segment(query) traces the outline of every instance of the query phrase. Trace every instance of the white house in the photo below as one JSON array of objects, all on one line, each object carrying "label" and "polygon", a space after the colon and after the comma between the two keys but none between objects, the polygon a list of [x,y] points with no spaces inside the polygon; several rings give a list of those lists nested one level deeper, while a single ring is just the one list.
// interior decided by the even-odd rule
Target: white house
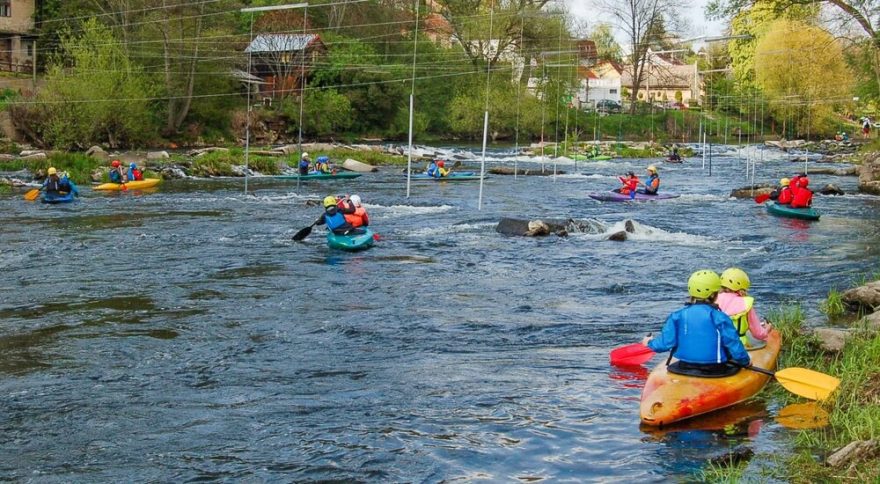
[{"label": "white house", "polygon": [[579,68],[580,87],[577,97],[579,108],[594,107],[599,100],[610,100],[620,103],[622,85],[621,81],[623,73],[622,67],[615,62],[605,60],[589,68],[583,67]]}]

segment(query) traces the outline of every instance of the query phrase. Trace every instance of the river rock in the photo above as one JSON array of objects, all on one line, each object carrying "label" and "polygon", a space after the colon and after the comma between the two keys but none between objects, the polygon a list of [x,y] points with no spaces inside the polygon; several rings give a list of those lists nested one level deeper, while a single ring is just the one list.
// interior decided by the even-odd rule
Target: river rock
[{"label": "river rock", "polygon": [[109,155],[101,146],[95,145],[88,149],[85,153],[86,156],[106,161],[109,159]]},{"label": "river rock", "polygon": [[833,184],[826,184],[825,186],[818,190],[818,193],[825,195],[844,195],[844,193],[837,185]]},{"label": "river rock", "polygon": [[750,460],[754,456],[754,452],[751,448],[741,445],[722,455],[709,459],[710,464],[717,467],[735,467],[742,463]]},{"label": "river rock", "polygon": [[861,286],[844,291],[841,296],[844,303],[845,303],[853,309],[865,308],[873,311],[880,306],[880,281],[873,281]]},{"label": "river rock", "polygon": [[874,153],[864,159],[860,169],[859,178],[859,192],[876,195],[880,195],[880,153]]},{"label": "river rock", "polygon": [[819,174],[839,176],[859,176],[859,168],[855,166],[850,167],[842,168],[811,168],[809,171],[809,175],[814,175]]},{"label": "river rock", "polygon": [[608,240],[615,241],[623,241],[627,240],[627,233],[624,231],[620,231],[613,234],[608,237]]},{"label": "river rock", "polygon": [[159,173],[163,179],[180,179],[187,178],[187,174],[179,166],[171,165],[167,165],[159,169]]},{"label": "river rock", "polygon": [[149,152],[145,155],[147,160],[161,160],[168,159],[171,157],[167,151],[156,151],[154,152]]},{"label": "river rock", "polygon": [[841,329],[831,328],[816,328],[812,330],[812,334],[817,338],[821,349],[828,352],[837,353],[843,350],[848,339],[852,335],[849,331]]},{"label": "river rock", "polygon": [[371,172],[375,172],[379,171],[378,168],[368,164],[349,158],[342,163],[342,167],[347,170],[364,173]]},{"label": "river rock", "polygon": [[759,195],[764,195],[769,194],[773,191],[775,187],[769,184],[758,184],[734,189],[730,192],[730,197],[740,199],[749,199],[754,198]]},{"label": "river rock", "polygon": [[868,329],[875,330],[875,331],[880,330],[880,311],[876,311],[868,315],[863,319]]},{"label": "river rock", "polygon": [[228,148],[218,147],[207,147],[205,148],[197,149],[189,151],[187,155],[191,157],[199,157],[209,153],[216,152],[222,152],[227,153],[230,151]]},{"label": "river rock", "polygon": [[90,177],[91,181],[95,182],[99,182],[103,181],[104,177],[104,175],[108,170],[104,168],[97,168],[91,172]]},{"label": "river rock", "polygon": [[539,236],[554,233],[560,236],[567,236],[567,222],[561,222],[537,220],[533,221],[509,218],[505,218],[500,219],[495,231],[506,235],[529,236]]},{"label": "river rock", "polygon": [[877,457],[880,453],[880,441],[876,440],[866,440],[864,441],[854,441],[842,448],[838,450],[826,459],[826,464],[831,467],[840,468],[850,465],[855,465],[861,462]]},{"label": "river rock", "polygon": [[4,162],[13,161],[15,158],[15,156],[10,154],[0,154],[0,162]]},{"label": "river rock", "polygon": [[26,152],[22,152],[21,159],[31,161],[43,161],[49,159],[45,152],[35,152],[25,155],[23,154]]}]

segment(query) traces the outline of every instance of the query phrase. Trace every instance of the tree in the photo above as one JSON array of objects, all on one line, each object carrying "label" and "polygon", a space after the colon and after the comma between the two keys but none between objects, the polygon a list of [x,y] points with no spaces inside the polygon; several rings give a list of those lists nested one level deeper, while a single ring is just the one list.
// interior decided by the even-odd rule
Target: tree
[{"label": "tree", "polygon": [[601,22],[595,26],[589,35],[589,37],[596,45],[599,60],[608,60],[618,62],[622,61],[622,49],[615,39],[611,25],[607,23]]},{"label": "tree", "polygon": [[631,46],[629,54],[625,56],[626,64],[625,68],[629,70],[632,80],[632,87],[630,109],[632,114],[636,112],[637,96],[644,78],[648,61],[648,53],[651,43],[663,40],[656,37],[661,34],[665,35],[665,28],[659,28],[663,23],[664,16],[675,16],[680,6],[677,0],[599,0],[600,5],[611,17],[616,25],[626,36]]},{"label": "tree", "polygon": [[852,77],[844,60],[841,46],[826,30],[800,22],[781,19],[772,23],[767,33],[759,39],[756,48],[755,70],[757,83],[771,100],[770,108],[777,119],[792,119],[793,131],[799,134],[820,132],[832,116],[834,105],[849,99],[851,94]]}]

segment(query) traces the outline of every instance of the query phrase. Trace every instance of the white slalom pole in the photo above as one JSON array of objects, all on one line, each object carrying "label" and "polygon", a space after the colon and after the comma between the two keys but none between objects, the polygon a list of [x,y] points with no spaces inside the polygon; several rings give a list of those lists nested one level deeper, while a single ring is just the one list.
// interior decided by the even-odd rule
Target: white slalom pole
[{"label": "white slalom pole", "polygon": [[413,56],[411,87],[409,111],[408,157],[407,170],[406,198],[410,198],[411,188],[412,155],[413,147],[413,130],[414,108],[414,98],[415,76],[416,66],[417,44],[418,34],[419,12],[420,0],[415,0],[415,16],[414,39],[413,47],[414,51]]},{"label": "white slalom pole", "polygon": [[487,109],[484,113],[484,127],[483,134],[482,155],[480,175],[478,206],[478,210],[481,210],[482,204],[483,190],[485,169],[486,153],[487,145],[488,127],[489,113]]}]

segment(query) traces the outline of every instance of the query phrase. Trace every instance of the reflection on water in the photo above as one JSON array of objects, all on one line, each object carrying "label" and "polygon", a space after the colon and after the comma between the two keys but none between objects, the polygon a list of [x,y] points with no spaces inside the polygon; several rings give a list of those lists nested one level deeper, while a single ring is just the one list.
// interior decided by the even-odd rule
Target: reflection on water
[{"label": "reflection on water", "polygon": [[[586,176],[489,178],[482,211],[477,212],[477,184],[417,185],[410,199],[396,170],[329,185],[255,181],[245,197],[240,180],[168,182],[152,194],[84,194],[76,206],[65,208],[26,204],[17,196],[0,196],[0,288],[0,429],[0,479],[63,481],[171,481],[208,480],[283,481],[603,480],[640,481],[688,480],[708,457],[741,443],[763,453],[780,451],[780,425],[766,425],[766,408],[749,404],[683,423],[694,427],[640,431],[637,405],[647,368],[610,368],[608,351],[659,330],[667,315],[685,302],[687,274],[698,268],[737,265],[748,271],[760,311],[795,298],[810,312],[844,273],[873,270],[878,252],[875,200],[867,197],[816,197],[824,219],[803,225],[767,215],[761,205],[727,198],[730,188],[741,184],[742,160],[732,155],[715,163],[711,179],[695,164],[661,168],[665,187],[686,194],[667,203],[623,204],[588,202],[586,192],[608,189],[618,173],[644,169],[645,159],[578,165]],[[330,193],[358,193],[367,201],[372,225],[383,236],[372,250],[353,255],[327,249],[323,230],[317,230],[301,244],[290,241],[293,233],[314,221],[321,209],[305,205]],[[584,229],[567,237],[527,238],[499,236],[493,226],[503,216],[581,221]],[[777,180],[791,169],[785,161],[762,164],[758,175]],[[630,221],[634,230],[624,243],[606,240]],[[855,189],[855,179],[836,180],[847,193]]]}]

